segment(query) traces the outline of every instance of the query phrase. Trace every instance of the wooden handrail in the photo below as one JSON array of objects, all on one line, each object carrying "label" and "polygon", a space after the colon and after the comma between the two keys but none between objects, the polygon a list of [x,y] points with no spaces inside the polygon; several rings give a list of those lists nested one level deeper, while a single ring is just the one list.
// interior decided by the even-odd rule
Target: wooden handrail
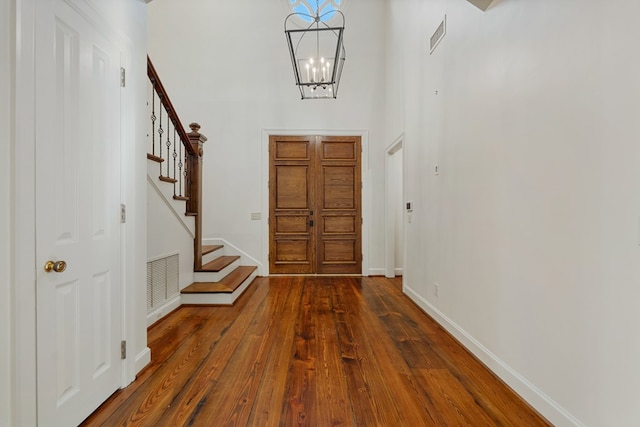
[{"label": "wooden handrail", "polygon": [[[158,163],[160,168],[159,180],[173,184],[174,190],[174,199],[186,201],[186,215],[193,216],[195,220],[194,233],[194,269],[202,269],[202,166],[203,144],[208,140],[205,136],[199,133],[200,125],[196,123],[190,123],[191,133],[186,132],[149,56],[147,56],[147,68],[149,80],[152,86],[151,101],[151,153],[147,153],[147,158]],[[163,109],[166,117],[174,125],[172,134],[168,120],[163,128]],[[155,104],[156,94],[161,104],[157,111]],[[158,138],[158,155],[156,155],[156,134]],[[163,144],[166,145],[166,157],[163,157]],[[184,147],[184,152],[176,150],[180,147]],[[158,118],[157,135],[155,125]],[[171,168],[171,158],[173,165],[173,172]],[[166,169],[161,165],[166,163]],[[181,144],[176,141],[177,137]],[[166,144],[164,139],[166,135]]]},{"label": "wooden handrail", "polygon": [[148,77],[152,85],[176,130],[180,139],[188,154],[195,156],[197,155],[184,128],[163,85],[148,55],[147,57],[147,67]]}]

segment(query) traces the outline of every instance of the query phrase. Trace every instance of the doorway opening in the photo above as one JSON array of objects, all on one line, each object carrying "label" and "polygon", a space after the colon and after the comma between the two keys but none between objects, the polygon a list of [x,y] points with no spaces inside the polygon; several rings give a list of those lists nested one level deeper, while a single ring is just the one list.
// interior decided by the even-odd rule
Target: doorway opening
[{"label": "doorway opening", "polygon": [[385,159],[385,276],[390,278],[397,276],[402,276],[403,272],[404,258],[404,217],[403,156],[403,135],[387,148]]}]

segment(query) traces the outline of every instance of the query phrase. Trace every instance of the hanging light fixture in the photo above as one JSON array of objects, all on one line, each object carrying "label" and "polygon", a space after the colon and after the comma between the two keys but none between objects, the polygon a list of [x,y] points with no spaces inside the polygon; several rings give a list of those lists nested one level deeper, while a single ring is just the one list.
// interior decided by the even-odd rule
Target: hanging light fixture
[{"label": "hanging light fixture", "polygon": [[[296,84],[299,88],[302,99],[319,99],[336,98],[345,58],[345,50],[343,45],[344,17],[341,11],[333,9],[320,14],[320,8],[316,0],[316,7],[315,16],[300,12],[290,13],[285,20],[285,33],[290,53],[295,76]],[[295,19],[312,23],[305,28],[301,28],[296,24]],[[325,20],[331,20],[334,24],[330,25]]]}]

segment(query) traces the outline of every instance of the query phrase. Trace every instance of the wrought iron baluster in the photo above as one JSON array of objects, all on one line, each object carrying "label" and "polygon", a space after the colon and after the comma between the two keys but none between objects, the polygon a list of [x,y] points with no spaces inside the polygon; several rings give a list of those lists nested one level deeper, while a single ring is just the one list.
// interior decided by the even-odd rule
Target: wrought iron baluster
[{"label": "wrought iron baluster", "polygon": [[[167,177],[171,177],[170,170],[170,163],[169,165],[171,143],[170,138],[170,130],[171,122],[169,119],[169,110],[167,110],[167,138],[166,142],[167,152],[167,168],[166,175]],[[174,128],[175,130],[175,125]]]},{"label": "wrought iron baluster", "polygon": [[179,182],[179,196],[183,197],[183,177],[182,172],[183,166],[182,145],[184,144],[180,143],[178,148],[179,152],[178,154],[179,158],[178,168]]},{"label": "wrought iron baluster", "polygon": [[[162,125],[162,109],[163,111],[162,105],[160,105],[159,114],[159,127],[158,131],[159,137],[159,154],[161,158],[162,156],[161,146],[162,142],[162,136],[164,132]],[[162,162],[159,163],[160,171],[160,176],[162,176]]]},{"label": "wrought iron baluster", "polygon": [[156,94],[154,86],[152,82],[152,113],[150,118],[152,123],[152,155],[156,156],[155,155],[155,123],[157,118],[155,114],[155,94]]},{"label": "wrought iron baluster", "polygon": [[[174,125],[173,140],[173,155],[172,153],[173,161],[173,173],[172,177],[175,179],[177,178],[176,171],[176,160],[177,156],[176,145],[176,129]],[[176,183],[174,183],[174,196],[176,196]]]}]

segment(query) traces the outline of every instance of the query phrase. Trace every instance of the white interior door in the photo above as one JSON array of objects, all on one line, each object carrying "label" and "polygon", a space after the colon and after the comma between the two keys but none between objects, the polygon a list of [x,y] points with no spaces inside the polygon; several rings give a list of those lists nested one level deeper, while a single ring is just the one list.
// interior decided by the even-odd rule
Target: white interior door
[{"label": "white interior door", "polygon": [[[37,390],[38,422],[40,426],[76,426],[119,387],[121,375],[120,345],[122,334],[120,253],[120,54],[109,35],[96,29],[83,9],[88,1],[38,0],[36,4],[36,231],[37,287]],[[66,261],[66,270],[45,272],[46,261]],[[63,269],[58,263],[53,268]]]}]

